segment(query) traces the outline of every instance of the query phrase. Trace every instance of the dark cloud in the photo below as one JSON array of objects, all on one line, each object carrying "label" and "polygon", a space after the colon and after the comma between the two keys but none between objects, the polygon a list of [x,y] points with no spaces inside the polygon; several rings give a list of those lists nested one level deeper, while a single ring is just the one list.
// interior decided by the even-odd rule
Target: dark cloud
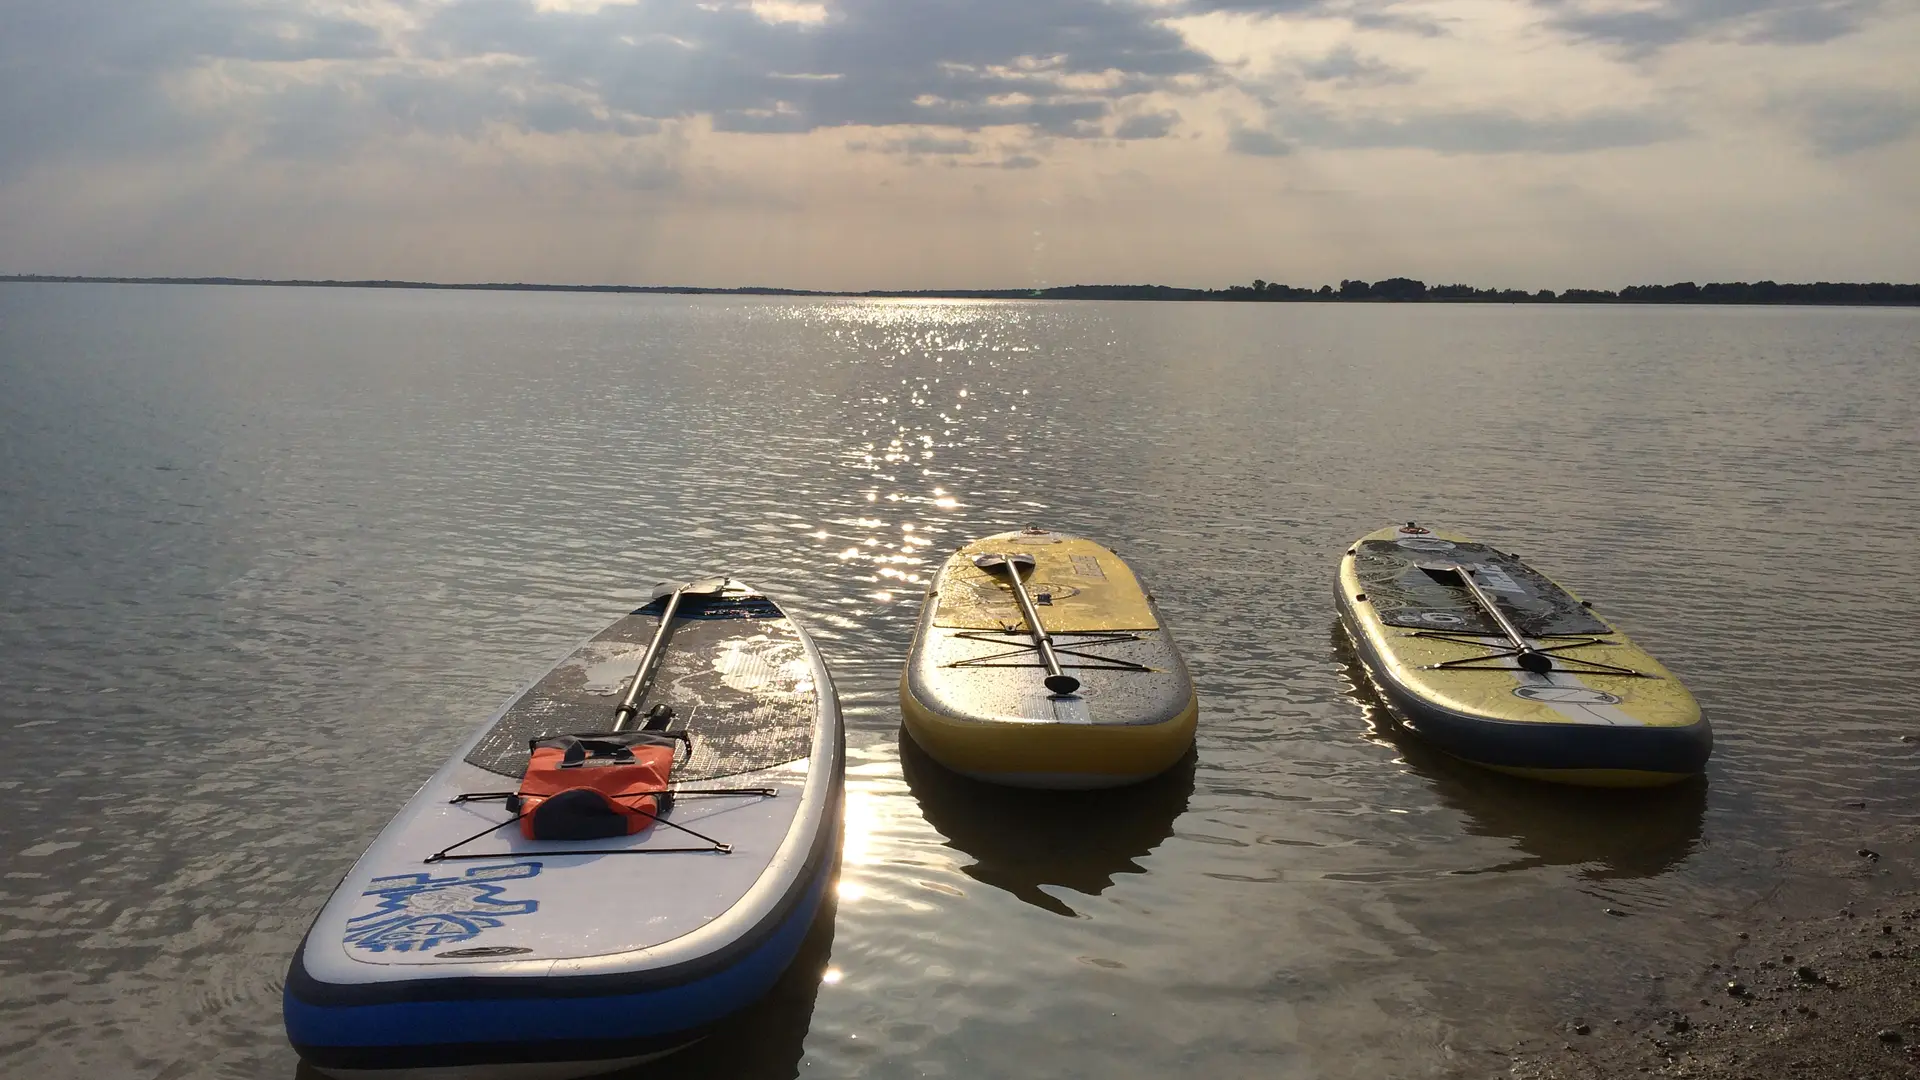
[{"label": "dark cloud", "polygon": [[1114,137],[1123,140],[1155,139],[1165,137],[1179,121],[1180,117],[1176,112],[1167,111],[1134,115],[1123,120],[1114,131]]},{"label": "dark cloud", "polygon": [[1327,6],[1324,0],[1185,0],[1181,8],[1186,12],[1196,14],[1223,12],[1256,15],[1278,15],[1297,14],[1316,10]]},{"label": "dark cloud", "polygon": [[942,155],[963,155],[975,153],[977,146],[973,141],[965,138],[949,138],[926,135],[919,135],[895,141],[900,151],[911,154]]},{"label": "dark cloud", "polygon": [[938,126],[974,130],[989,126],[1028,125],[1047,135],[1091,138],[1119,100],[1168,86],[1177,78],[1210,74],[1214,63],[1158,21],[1162,13],[1138,4],[1097,0],[974,0],[963,5],[942,0],[844,0],[820,23],[768,23],[743,5],[660,4],[609,5],[592,12],[540,11],[528,0],[470,0],[439,11],[422,36],[423,45],[445,59],[504,54],[524,59],[548,81],[597,93],[613,109],[659,118],[711,115],[717,128],[734,131],[801,131],[833,126]]},{"label": "dark cloud", "polygon": [[1442,23],[1432,18],[1422,15],[1385,10],[1359,10],[1346,12],[1346,17],[1358,28],[1399,32],[1426,38],[1447,37],[1448,31]]},{"label": "dark cloud", "polygon": [[[220,137],[270,156],[339,160],[367,141],[415,133],[478,139],[503,129],[539,134],[648,135],[677,120],[703,118],[718,131],[759,135],[869,126],[915,132],[868,144],[889,153],[958,156],[983,153],[971,132],[1015,126],[1037,147],[1052,138],[1158,139],[1173,132],[1181,117],[1147,102],[1231,82],[1234,74],[1187,44],[1165,21],[1174,14],[1317,15],[1439,34],[1390,0],[1188,0],[1176,6],[1140,0],[832,0],[820,21],[768,21],[742,0],[650,0],[576,11],[540,9],[533,0],[393,0],[415,17],[390,29],[309,8],[311,0],[0,0],[0,182],[36,161],[174,154]],[[1541,119],[1488,109],[1345,118],[1266,96],[1272,122],[1228,135],[1232,152],[1273,157],[1312,147],[1421,147],[1452,154],[1567,153],[1644,144],[1676,136],[1684,125],[1657,115],[1620,109]],[[1559,27],[1583,37],[1644,50],[1705,33],[1752,41],[1819,41],[1857,26],[1883,0],[1655,0],[1660,6],[1627,12],[1603,10],[1599,0],[1536,0]],[[1807,127],[1820,153],[1839,154],[1901,136],[1913,121],[1899,110],[1852,112],[1836,104]],[[1298,78],[1347,88],[1410,81],[1413,74],[1343,46],[1299,66]],[[202,72],[217,72],[218,93],[189,104],[174,91]],[[994,163],[1018,168],[1032,153]]]},{"label": "dark cloud", "polygon": [[890,154],[913,155],[970,155],[979,151],[979,145],[972,140],[964,137],[951,137],[922,133],[901,138],[876,141],[860,140],[847,143],[848,149],[856,151],[870,151]]},{"label": "dark cloud", "polygon": [[90,70],[154,71],[176,69],[193,60],[212,59],[287,61],[365,57],[383,52],[379,32],[365,23],[312,12],[288,3],[275,7],[226,0],[173,0],[158,4],[132,0],[12,0],[6,7],[5,34],[0,34],[0,60],[6,64],[51,67],[70,65]]},{"label": "dark cloud", "polygon": [[469,70],[442,76],[412,70],[376,76],[356,83],[378,105],[380,112],[404,130],[478,138],[493,122],[534,133],[609,132],[637,119],[601,109],[593,97],[515,77],[515,73]]},{"label": "dark cloud", "polygon": [[[368,23],[312,12],[299,0],[2,0],[7,6],[0,42],[0,173],[61,155],[131,156],[237,133],[276,155],[337,153],[359,141],[405,130],[475,137],[493,124],[539,133],[652,131],[664,120],[704,116],[721,132],[802,132],[839,126],[1026,127],[1038,136],[1104,137],[1119,103],[1188,81],[1218,79],[1215,64],[1162,22],[1168,10],[1129,0],[837,0],[822,22],[769,22],[740,0],[608,4],[595,11],[539,10],[531,0],[465,0],[413,8],[425,21],[389,37]],[[184,74],[237,60],[242,65],[223,72],[224,100],[177,108],[167,92]],[[263,77],[253,65],[297,65],[299,72]]]},{"label": "dark cloud", "polygon": [[1402,32],[1428,37],[1442,36],[1446,31],[1442,25],[1428,16],[1398,10],[1399,0],[1185,0],[1181,9],[1188,14],[1226,13],[1256,16],[1309,16],[1344,19],[1361,28]]},{"label": "dark cloud", "polygon": [[1499,110],[1439,111],[1401,116],[1338,116],[1326,111],[1309,110],[1272,115],[1266,129],[1236,129],[1229,136],[1229,150],[1243,155],[1282,156],[1302,147],[1329,149],[1424,149],[1446,154],[1567,154],[1644,145],[1677,137],[1687,130],[1682,124],[1655,113],[1605,110],[1565,117],[1532,118]]},{"label": "dark cloud", "polygon": [[1749,43],[1803,45],[1826,42],[1856,31],[1881,8],[1880,0],[1662,0],[1654,6],[1620,10],[1592,0],[1536,0],[1551,12],[1550,23],[1579,38],[1612,44],[1636,53],[1649,53],[1680,42],[1698,39],[1726,39]]},{"label": "dark cloud", "polygon": [[216,117],[175,106],[165,91],[166,79],[216,60],[280,63],[367,58],[381,55],[384,46],[377,31],[364,23],[292,8],[278,9],[223,0],[8,0],[0,14],[0,179],[45,158],[72,154],[86,158],[138,154],[210,137],[224,127]]},{"label": "dark cloud", "polygon": [[1827,157],[1840,157],[1902,140],[1920,129],[1920,102],[1908,96],[1860,90],[1836,90],[1807,95],[1784,108],[1795,120],[1802,135],[1818,154]]},{"label": "dark cloud", "polygon": [[1229,137],[1229,148],[1232,152],[1243,155],[1276,157],[1290,155],[1293,151],[1293,147],[1270,132],[1262,130],[1240,128],[1232,131]]},{"label": "dark cloud", "polygon": [[479,139],[494,125],[535,134],[556,135],[576,132],[647,136],[662,129],[658,120],[605,110],[590,94],[535,82],[523,72],[506,65],[503,69],[477,68],[438,74],[409,68],[369,74],[339,72],[318,78],[294,81],[264,92],[271,101],[257,127],[256,151],[271,158],[340,159],[373,139],[418,133]]},{"label": "dark cloud", "polygon": [[1404,84],[1415,81],[1414,73],[1406,69],[1396,67],[1378,59],[1359,55],[1350,45],[1342,44],[1322,57],[1301,63],[1298,67],[1300,74],[1308,80],[1330,82],[1344,86]]},{"label": "dark cloud", "polygon": [[1616,110],[1601,110],[1572,116],[1535,118],[1501,110],[1458,110],[1390,117],[1337,117],[1322,113],[1307,113],[1282,122],[1284,130],[1302,144],[1325,148],[1421,148],[1448,154],[1565,154],[1646,145],[1674,138],[1686,132],[1685,125],[1658,113]]}]

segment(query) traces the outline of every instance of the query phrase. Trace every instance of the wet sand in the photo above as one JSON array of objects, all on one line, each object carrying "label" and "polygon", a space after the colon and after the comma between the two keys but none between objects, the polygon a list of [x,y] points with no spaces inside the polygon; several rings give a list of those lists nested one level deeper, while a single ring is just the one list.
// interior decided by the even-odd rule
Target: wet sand
[{"label": "wet sand", "polygon": [[1705,933],[1725,935],[1722,959],[1691,970],[1651,973],[1645,1004],[1622,1016],[1568,1016],[1560,1028],[1510,1050],[1511,1075],[1522,1080],[1580,1080],[1647,1075],[1728,1080],[1790,1078],[1794,1080],[1909,1080],[1920,1075],[1920,843],[1920,828],[1909,820],[1866,835],[1783,852],[1783,885],[1744,911],[1719,918]]}]

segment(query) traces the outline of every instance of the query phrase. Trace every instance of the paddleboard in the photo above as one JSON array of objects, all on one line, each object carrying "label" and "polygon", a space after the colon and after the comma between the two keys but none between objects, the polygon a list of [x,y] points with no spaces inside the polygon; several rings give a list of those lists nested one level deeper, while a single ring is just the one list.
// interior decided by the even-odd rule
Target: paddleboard
[{"label": "paddleboard", "polygon": [[1341,621],[1370,680],[1402,724],[1443,751],[1502,772],[1569,784],[1616,787],[1660,786],[1701,774],[1712,746],[1711,729],[1693,697],[1676,677],[1589,605],[1511,554],[1460,535],[1409,524],[1379,530],[1358,540],[1340,560],[1337,600]]},{"label": "paddleboard", "polygon": [[[980,780],[1019,787],[1078,789],[1122,786],[1151,778],[1177,763],[1193,744],[1199,706],[1188,671],[1150,593],[1118,554],[1089,539],[1033,527],[987,537],[959,548],[934,575],[901,682],[904,729],[929,756],[949,769]],[[1059,674],[1050,671],[1006,571],[1009,559],[1019,563],[1021,585],[1050,640]]]},{"label": "paddleboard", "polygon": [[341,881],[294,956],[283,997],[286,1030],[300,1057],[330,1075],[388,1077],[563,1077],[611,1070],[676,1049],[765,994],[799,951],[830,884],[839,840],[844,768],[843,724],[830,675],[811,639],[771,598],[727,579],[680,598],[648,689],[639,694],[628,730],[612,733],[618,706],[673,599],[666,595],[624,617],[578,648],[486,722],[402,809]]}]

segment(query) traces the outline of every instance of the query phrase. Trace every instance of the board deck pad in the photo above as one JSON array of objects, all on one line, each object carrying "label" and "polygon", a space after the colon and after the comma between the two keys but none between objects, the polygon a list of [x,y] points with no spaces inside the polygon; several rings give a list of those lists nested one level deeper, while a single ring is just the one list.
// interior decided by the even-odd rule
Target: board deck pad
[{"label": "board deck pad", "polygon": [[1049,632],[1152,630],[1160,628],[1143,588],[1131,570],[1111,552],[1093,541],[1044,534],[978,541],[959,550],[970,561],[953,567],[946,575],[939,588],[934,625],[942,628],[978,630],[1019,630],[1026,625],[1009,586],[1001,578],[971,564],[970,558],[982,554],[1029,554],[1035,559],[1034,570],[1023,579]]},{"label": "board deck pad", "polygon": [[1532,636],[1608,634],[1612,628],[1588,611],[1570,594],[1516,558],[1480,543],[1448,541],[1427,535],[1390,540],[1365,540],[1356,546],[1354,569],[1370,604],[1383,622],[1390,626],[1500,637],[1501,628],[1475,603],[1465,588],[1440,581],[1420,567],[1462,565],[1473,572],[1476,582],[1499,602],[1502,609],[1522,632]]},{"label": "board deck pad", "polygon": [[[770,601],[757,597],[684,600],[651,691],[639,704],[641,716],[656,703],[668,704],[676,711],[669,730],[688,730],[694,739],[691,760],[674,768],[674,782],[705,780],[770,768],[809,756],[814,726],[814,683],[807,651],[796,628]],[[657,629],[662,602],[657,601],[626,616],[581,647],[512,704],[465,758],[471,764],[508,777],[522,777],[528,763],[530,738],[611,730],[617,705]]]}]

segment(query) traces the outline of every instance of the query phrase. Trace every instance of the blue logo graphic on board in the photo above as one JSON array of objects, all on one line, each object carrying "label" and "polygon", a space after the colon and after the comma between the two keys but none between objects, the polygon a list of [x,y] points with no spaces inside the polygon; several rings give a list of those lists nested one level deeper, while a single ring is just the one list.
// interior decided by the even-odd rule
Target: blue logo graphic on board
[{"label": "blue logo graphic on board", "polygon": [[464,875],[439,878],[423,873],[373,878],[363,896],[382,898],[374,910],[348,920],[345,943],[372,952],[427,950],[472,939],[485,930],[502,926],[502,918],[536,912],[538,900],[502,900],[503,887],[492,882],[535,877],[541,870],[539,862],[469,868]]}]

